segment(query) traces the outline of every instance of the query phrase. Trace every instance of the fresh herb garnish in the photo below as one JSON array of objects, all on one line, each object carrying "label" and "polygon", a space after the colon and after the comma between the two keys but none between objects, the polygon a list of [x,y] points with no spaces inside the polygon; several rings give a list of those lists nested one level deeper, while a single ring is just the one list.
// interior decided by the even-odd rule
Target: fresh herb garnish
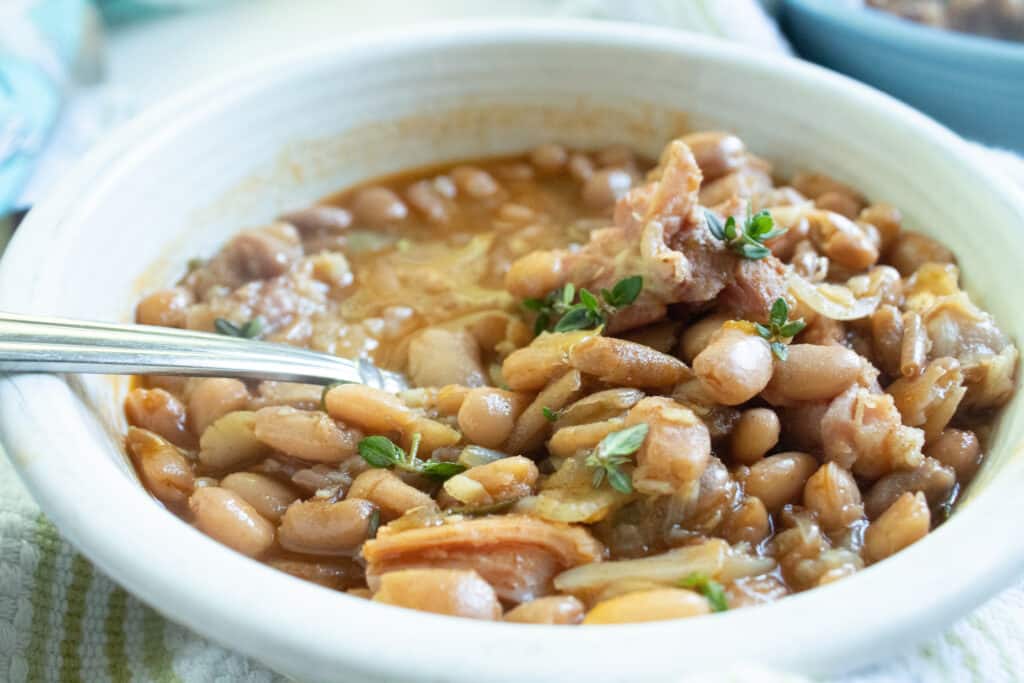
[{"label": "fresh herb garnish", "polygon": [[784,298],[780,297],[773,302],[770,310],[768,326],[755,322],[755,329],[760,336],[769,342],[772,351],[780,360],[785,361],[789,355],[785,342],[795,336],[806,327],[806,323],[802,319],[788,321],[789,307]]},{"label": "fresh herb garnish", "polygon": [[363,438],[358,444],[358,453],[371,466],[377,468],[388,468],[393,467],[400,470],[424,475],[434,479],[443,481],[464,471],[467,468],[459,463],[418,459],[417,454],[421,438],[421,434],[417,433],[413,435],[410,449],[408,453],[385,436],[372,436]]},{"label": "fresh herb garnish", "polygon": [[215,319],[214,324],[215,330],[222,335],[230,336],[249,339],[256,339],[262,334],[264,327],[264,322],[262,318],[258,316],[240,325],[236,324],[224,318],[219,318]]},{"label": "fresh herb garnish", "polygon": [[640,448],[648,432],[648,424],[639,424],[623,430],[610,433],[603,438],[584,461],[587,466],[594,468],[592,487],[596,489],[600,487],[606,478],[613,489],[626,494],[632,493],[633,489],[630,475],[622,470],[621,466],[631,461],[629,456]]},{"label": "fresh herb garnish", "polygon": [[550,422],[556,422],[559,418],[559,413],[546,406],[542,407],[542,413],[546,420]]},{"label": "fresh herb garnish", "polygon": [[620,309],[630,305],[636,300],[643,288],[643,276],[635,275],[623,279],[616,283],[611,290],[602,289],[600,298],[585,288],[580,288],[578,293],[574,284],[570,283],[553,291],[543,298],[528,298],[521,303],[525,309],[538,313],[533,330],[536,335],[551,328],[555,332],[566,332],[576,330],[594,329],[604,324],[609,316]]},{"label": "fresh herb garnish", "polygon": [[770,213],[765,209],[752,216],[748,205],[748,215],[742,228],[738,227],[734,217],[730,215],[724,224],[713,211],[705,210],[706,219],[710,232],[718,239],[724,242],[728,248],[745,258],[753,260],[763,259],[771,253],[769,248],[762,243],[786,232],[788,228],[777,228]]},{"label": "fresh herb garnish", "polygon": [[702,573],[695,572],[690,574],[680,581],[679,586],[686,589],[694,590],[702,594],[709,602],[713,611],[718,612],[725,611],[729,609],[724,587],[716,581],[712,580],[706,575]]}]

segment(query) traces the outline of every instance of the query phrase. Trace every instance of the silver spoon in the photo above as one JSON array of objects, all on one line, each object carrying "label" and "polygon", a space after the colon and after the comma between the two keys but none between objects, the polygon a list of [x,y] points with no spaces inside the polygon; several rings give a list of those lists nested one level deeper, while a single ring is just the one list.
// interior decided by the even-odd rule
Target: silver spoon
[{"label": "silver spoon", "polygon": [[358,383],[393,392],[409,388],[408,379],[401,374],[382,370],[366,360],[354,361],[295,347],[221,335],[151,326],[107,323],[0,313],[0,373],[46,372],[53,373],[148,374],[220,377],[285,381],[325,385],[332,383]]}]

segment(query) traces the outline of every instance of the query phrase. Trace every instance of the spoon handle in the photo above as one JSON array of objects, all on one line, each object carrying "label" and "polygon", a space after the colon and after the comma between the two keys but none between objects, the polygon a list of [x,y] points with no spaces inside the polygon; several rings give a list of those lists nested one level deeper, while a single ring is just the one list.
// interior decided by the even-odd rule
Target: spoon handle
[{"label": "spoon handle", "polygon": [[115,374],[151,374],[224,377],[323,384],[338,382],[363,384],[393,392],[408,388],[408,383],[403,375],[382,370],[365,360],[354,361],[295,347],[221,335],[160,327],[37,317],[0,313],[0,372],[61,372]]}]

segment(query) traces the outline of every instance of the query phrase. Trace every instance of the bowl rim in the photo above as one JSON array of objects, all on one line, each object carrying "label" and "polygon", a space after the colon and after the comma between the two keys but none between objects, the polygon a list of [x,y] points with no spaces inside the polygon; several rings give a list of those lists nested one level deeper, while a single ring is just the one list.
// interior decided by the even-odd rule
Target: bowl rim
[{"label": "bowl rim", "polygon": [[[286,670],[314,671],[330,666],[347,666],[347,672],[436,680],[436,671],[457,672],[467,680],[518,680],[537,673],[537,665],[581,664],[599,680],[621,680],[627,663],[663,673],[678,667],[680,655],[697,642],[701,652],[720,653],[723,664],[738,662],[726,644],[744,635],[771,647],[748,649],[744,662],[767,661],[814,671],[829,670],[855,654],[857,667],[891,648],[898,633],[933,631],[1008,583],[1024,564],[1024,546],[987,540],[1011,537],[1024,510],[1024,498],[1015,494],[1024,480],[1024,467],[1010,466],[979,496],[934,533],[890,559],[845,580],[771,604],[689,620],[578,629],[475,622],[379,605],[306,583],[241,556],[182,523],[135,488],[132,516],[105,507],[104,491],[82,490],[80,496],[67,496],[68,477],[32,464],[32,444],[43,438],[31,431],[32,418],[62,405],[75,409],[60,378],[29,375],[0,379],[0,396],[19,400],[0,401],[0,440],[29,490],[64,535],[103,572],[162,613],[217,642]],[[499,20],[425,24],[367,34],[341,45],[319,46],[264,60],[191,88],[138,116],[91,151],[29,215],[0,263],[0,306],[16,309],[27,304],[10,286],[32,284],[31,254],[40,254],[92,185],[147,150],[160,131],[188,127],[205,112],[241,96],[250,87],[266,88],[287,81],[290,73],[355,58],[377,59],[458,45],[570,44],[626,51],[662,51],[679,59],[711,58],[752,73],[769,69],[856,97],[859,106],[883,110],[969,169],[985,184],[991,199],[1006,203],[1024,217],[1024,198],[1013,185],[975,160],[958,137],[934,121],[868,86],[797,60],[758,53],[724,41],[655,27],[576,20]],[[402,657],[381,657],[361,636],[379,632],[403,644]],[[457,642],[474,643],[478,654],[467,669],[464,651],[438,647],[422,634],[438,633]],[[944,553],[985,557],[988,562],[935,562]],[[932,602],[892,588],[935,589],[940,597]],[[67,420],[66,435],[82,437],[88,432],[82,420]],[[501,651],[517,654],[494,662],[479,655]],[[844,633],[843,638],[822,642],[821,633]],[[186,551],[194,551],[202,562],[183,557]],[[667,639],[682,648],[664,648]],[[815,619],[801,618],[810,609]],[[343,621],[333,610],[343,608]]]},{"label": "bowl rim", "polygon": [[1024,42],[1001,39],[983,35],[928,26],[864,5],[855,5],[834,0],[783,0],[783,11],[789,11],[793,8],[847,24],[863,33],[880,38],[906,52],[929,52],[940,54],[954,50],[947,58],[952,60],[972,57],[1003,61],[1024,66]]}]

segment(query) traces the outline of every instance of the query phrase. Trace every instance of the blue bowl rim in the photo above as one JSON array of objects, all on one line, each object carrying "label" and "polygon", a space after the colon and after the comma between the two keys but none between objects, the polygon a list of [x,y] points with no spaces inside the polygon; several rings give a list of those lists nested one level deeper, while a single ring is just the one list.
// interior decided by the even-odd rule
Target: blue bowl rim
[{"label": "blue bowl rim", "polygon": [[944,51],[955,50],[963,57],[972,57],[1011,62],[1019,62],[1024,68],[1024,42],[997,39],[979,35],[934,28],[921,24],[866,6],[857,6],[834,0],[783,0],[784,8],[788,10],[792,8],[851,25],[855,29],[923,51]]}]

